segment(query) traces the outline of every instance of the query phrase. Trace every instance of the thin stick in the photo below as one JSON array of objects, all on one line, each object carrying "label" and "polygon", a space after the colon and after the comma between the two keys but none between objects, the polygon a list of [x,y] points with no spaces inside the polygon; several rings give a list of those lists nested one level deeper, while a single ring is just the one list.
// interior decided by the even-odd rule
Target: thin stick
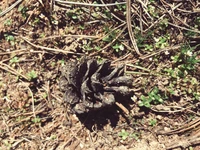
[{"label": "thin stick", "polygon": [[180,128],[168,131],[161,131],[157,134],[163,134],[168,135],[182,133],[190,130],[200,125],[200,118],[197,119],[192,121],[180,127]]},{"label": "thin stick", "polygon": [[[110,12],[111,12],[111,15],[120,21],[124,23],[125,21],[116,16],[115,14],[110,11],[110,10],[106,5],[105,8]],[[99,0],[104,4],[105,4],[103,0]]]},{"label": "thin stick", "polygon": [[4,15],[10,11],[24,0],[19,0],[17,1],[5,10],[1,12],[0,13],[0,17],[4,16]]},{"label": "thin stick", "polygon": [[101,37],[96,36],[82,35],[54,35],[52,36],[41,38],[35,39],[38,41],[50,39],[57,38],[67,37],[78,38],[91,39],[92,38],[93,39],[97,39]]},{"label": "thin stick", "polygon": [[88,6],[99,7],[103,7],[114,6],[119,5],[126,4],[126,2],[112,3],[106,4],[93,4],[87,3],[75,2],[69,1],[55,0],[55,2],[63,4],[68,4],[79,5]]},{"label": "thin stick", "polygon": [[158,54],[165,51],[174,50],[181,48],[181,46],[179,45],[174,45],[176,46],[172,46],[161,49],[158,51],[151,54],[148,54],[140,57],[140,59],[142,59],[143,60]]},{"label": "thin stick", "polygon": [[18,50],[10,51],[4,52],[0,52],[0,55],[4,55],[16,53],[25,52],[26,49],[20,49]]},{"label": "thin stick", "polygon": [[[6,63],[0,62],[0,68],[4,70],[7,71],[15,75],[20,76],[23,78],[27,80],[29,79],[25,76],[18,72],[16,70],[11,67],[9,65],[5,64]],[[2,64],[3,66],[1,66]],[[5,66],[4,68],[3,66]],[[7,67],[6,69],[5,67]],[[8,68],[8,69],[7,69]]]},{"label": "thin stick", "polygon": [[129,114],[129,110],[128,112],[127,108],[124,107],[121,103],[115,102],[116,105],[124,112],[128,115]]},{"label": "thin stick", "polygon": [[69,51],[65,51],[61,49],[50,48],[38,45],[35,44],[31,42],[27,39],[21,36],[20,36],[22,39],[32,46],[37,48],[47,50],[47,51],[60,52],[66,54],[71,54],[84,55],[82,54]]},{"label": "thin stick", "polygon": [[107,36],[108,36],[114,31],[115,31],[126,24],[126,22],[123,23],[111,30],[105,35],[94,41],[94,42],[98,42]]},{"label": "thin stick", "polygon": [[35,106],[33,94],[30,88],[27,86],[28,89],[31,95],[32,103],[32,110],[34,118],[36,118],[35,110]]},{"label": "thin stick", "polygon": [[[107,45],[100,50],[102,51],[106,49],[114,43],[120,36],[125,30],[126,29],[126,25],[115,38],[109,43]],[[99,51],[98,50],[98,52],[99,52]]]},{"label": "thin stick", "polygon": [[63,146],[64,149],[66,145],[71,142],[72,139],[76,137],[75,136],[83,129],[83,126],[82,126],[74,133],[73,133],[72,137],[71,137],[67,140]]},{"label": "thin stick", "polygon": [[150,72],[152,71],[143,67],[131,64],[126,64],[126,66],[132,67],[143,70],[149,72]]},{"label": "thin stick", "polygon": [[132,28],[131,21],[131,0],[126,0],[127,7],[126,8],[126,18],[128,30],[130,38],[131,41],[135,51],[136,51],[137,54],[141,56],[142,55],[139,51],[138,47],[137,46],[136,40],[135,40]]},{"label": "thin stick", "polygon": [[185,30],[190,31],[195,33],[199,33],[200,35],[200,31],[198,30],[194,30],[190,29],[177,25],[176,25],[172,23],[168,22],[169,25],[179,28]]}]

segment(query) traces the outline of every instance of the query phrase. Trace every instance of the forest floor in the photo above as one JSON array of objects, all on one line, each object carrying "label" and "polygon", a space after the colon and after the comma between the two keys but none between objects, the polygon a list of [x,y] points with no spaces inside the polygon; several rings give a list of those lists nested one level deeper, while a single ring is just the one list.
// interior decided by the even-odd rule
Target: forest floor
[{"label": "forest floor", "polygon": [[[193,0],[182,1],[176,0],[128,0],[124,1],[104,0],[91,1],[93,0],[67,1],[57,0],[53,1],[41,0],[0,0],[0,150],[40,149],[47,150],[72,150],[76,149],[99,150],[154,150],[181,149],[200,150],[200,29],[200,2]],[[112,65],[125,64],[125,73],[134,77],[133,88],[134,94],[117,105],[87,114],[83,117],[79,117],[71,112],[70,108],[63,100],[63,94],[59,88],[60,68],[70,60],[79,60],[83,56],[92,57],[99,61],[106,59],[112,60]]]}]

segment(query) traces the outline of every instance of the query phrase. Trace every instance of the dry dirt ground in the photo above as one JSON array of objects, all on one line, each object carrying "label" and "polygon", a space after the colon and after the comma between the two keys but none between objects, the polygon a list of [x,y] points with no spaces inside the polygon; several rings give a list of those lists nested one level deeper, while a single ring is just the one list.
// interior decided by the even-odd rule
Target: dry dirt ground
[{"label": "dry dirt ground", "polygon": [[[20,149],[67,150],[82,149],[95,150],[127,150],[155,150],[178,149],[199,150],[200,136],[200,67],[199,63],[200,57],[200,2],[193,0],[182,1],[178,0],[143,0],[119,1],[120,5],[116,5],[115,0],[99,0],[95,1],[89,0],[72,1],[67,3],[57,0],[53,1],[41,0],[0,0],[0,150]],[[78,60],[84,56],[96,58],[99,62],[103,59],[108,59],[112,61],[112,65],[125,64],[126,73],[132,75],[134,79],[133,86],[134,95],[120,100],[118,104],[109,108],[79,116],[71,113],[70,108],[63,100],[63,94],[59,89],[60,68],[68,61]],[[115,4],[111,6],[105,4]]]}]

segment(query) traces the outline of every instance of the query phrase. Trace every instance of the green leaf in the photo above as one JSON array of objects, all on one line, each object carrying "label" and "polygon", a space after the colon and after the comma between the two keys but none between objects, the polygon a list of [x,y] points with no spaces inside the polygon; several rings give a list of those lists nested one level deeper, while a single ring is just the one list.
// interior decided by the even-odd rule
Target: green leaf
[{"label": "green leaf", "polygon": [[121,140],[126,140],[128,138],[129,134],[129,133],[124,130],[126,129],[122,129],[120,133],[118,135],[123,139]]}]

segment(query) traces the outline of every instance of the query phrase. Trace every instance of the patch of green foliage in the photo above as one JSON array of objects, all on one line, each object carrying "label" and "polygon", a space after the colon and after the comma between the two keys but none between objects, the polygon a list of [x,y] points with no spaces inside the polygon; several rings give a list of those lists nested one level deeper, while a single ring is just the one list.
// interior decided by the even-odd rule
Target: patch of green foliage
[{"label": "patch of green foliage", "polygon": [[168,44],[169,36],[168,35],[164,35],[166,36],[161,36],[157,38],[154,38],[154,39],[156,43],[155,44],[155,48],[160,48],[161,49],[166,47],[170,45]]},{"label": "patch of green foliage", "polygon": [[12,60],[11,58],[9,62],[12,64],[14,63],[18,63],[19,62],[19,58],[15,56],[14,58],[13,56]]},{"label": "patch of green foliage", "polygon": [[118,133],[118,136],[121,137],[122,140],[126,140],[128,138],[134,138],[136,140],[140,139],[139,138],[139,134],[137,133],[130,133],[125,130],[126,129],[122,129],[121,132]]},{"label": "patch of green foliage", "polygon": [[31,71],[27,73],[28,79],[31,80],[38,78],[37,77],[37,73],[33,70],[31,70]]},{"label": "patch of green foliage", "polygon": [[15,44],[15,39],[13,35],[8,34],[4,34],[4,36],[7,42],[8,41],[13,47]]},{"label": "patch of green foliage", "polygon": [[104,42],[111,42],[116,38],[118,31],[118,30],[109,31],[111,30],[106,26],[105,28],[104,26],[104,30],[108,35],[102,39]]},{"label": "patch of green foliage", "polygon": [[169,97],[170,95],[181,96],[189,96],[192,100],[196,100],[200,101],[200,93],[199,88],[200,84],[198,80],[197,80],[195,76],[192,76],[197,72],[196,67],[199,65],[200,61],[197,57],[197,53],[194,52],[195,47],[190,47],[189,45],[185,45],[181,47],[180,52],[177,53],[173,56],[171,56],[172,67],[168,68],[165,68],[164,71],[169,77],[169,84],[167,88],[169,93]]},{"label": "patch of green foliage", "polygon": [[163,99],[160,93],[159,94],[159,89],[156,87],[154,87],[148,94],[147,96],[143,95],[142,94],[140,98],[139,105],[140,107],[144,107],[142,106],[149,108],[151,107],[151,104],[156,104],[163,103]]},{"label": "patch of green foliage", "polygon": [[176,54],[175,56],[171,56],[171,59],[173,63],[173,68],[165,69],[166,72],[171,73],[169,74],[173,77],[183,77],[187,75],[187,74],[191,74],[195,70],[196,66],[200,61],[198,58],[197,60],[196,54],[193,53],[194,47],[190,47],[189,45],[185,45],[181,48],[181,52]]},{"label": "patch of green foliage", "polygon": [[40,123],[41,121],[40,117],[38,116],[37,116],[34,118],[30,120],[34,123]]},{"label": "patch of green foliage", "polygon": [[12,24],[12,20],[10,19],[8,19],[4,21],[4,25],[10,26]]},{"label": "patch of green foliage", "polygon": [[126,130],[125,132],[125,129],[122,129],[121,132],[120,131],[118,135],[123,139],[121,140],[126,140],[128,138],[129,134]]},{"label": "patch of green foliage", "polygon": [[28,9],[29,8],[22,5],[19,5],[18,9],[19,13],[20,11],[22,15],[25,19],[28,15],[27,14]]},{"label": "patch of green foliage", "polygon": [[155,119],[151,119],[149,122],[150,127],[151,126],[155,126],[157,124],[157,120]]},{"label": "patch of green foliage", "polygon": [[124,46],[125,45],[121,44],[116,43],[116,44],[111,47],[117,52],[122,51],[124,50]]}]

